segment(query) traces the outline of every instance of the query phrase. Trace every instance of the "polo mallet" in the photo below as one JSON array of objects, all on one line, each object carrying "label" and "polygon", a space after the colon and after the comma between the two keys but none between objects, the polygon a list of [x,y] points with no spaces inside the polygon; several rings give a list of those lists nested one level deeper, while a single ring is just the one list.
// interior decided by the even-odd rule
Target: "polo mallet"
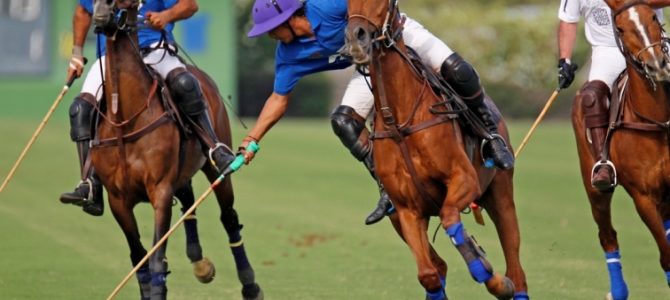
[{"label": "polo mallet", "polygon": [[[224,180],[226,176],[240,169],[244,164],[244,156],[240,153],[229,166],[209,187],[182,216],[165,234],[147,253],[143,258],[123,279],[116,287],[108,297],[107,300],[111,300],[116,296],[129,280],[148,260],[167,240],[176,229],[184,222],[187,217],[191,215],[200,204],[206,199],[216,186],[217,186]],[[259,149],[258,143],[251,141],[245,150],[256,153]]]},{"label": "polo mallet", "polygon": [[[528,142],[529,142],[530,138],[544,117],[562,89],[563,84],[562,81],[554,91],[548,100],[545,105],[521,143],[517,149],[515,153],[515,158],[518,158],[520,154]],[[577,70],[578,66],[577,64],[570,65],[570,67],[574,73]]]},{"label": "polo mallet", "polygon": [[[0,193],[4,190],[6,186],[18,168],[28,151],[32,146],[35,141],[60,103],[62,99],[69,89],[77,77],[73,75],[66,83],[63,87],[60,93],[43,119],[32,136],[27,145],[25,146],[18,159],[15,163],[0,187]],[[85,65],[87,63],[87,59],[85,57],[83,60]]]}]

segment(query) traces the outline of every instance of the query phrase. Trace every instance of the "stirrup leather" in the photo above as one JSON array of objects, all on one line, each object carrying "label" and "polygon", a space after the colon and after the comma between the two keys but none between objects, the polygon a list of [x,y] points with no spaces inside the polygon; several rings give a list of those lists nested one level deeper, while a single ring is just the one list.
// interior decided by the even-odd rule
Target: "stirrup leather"
[{"label": "stirrup leather", "polygon": [[596,162],[592,168],[591,173],[591,179],[593,179],[593,177],[597,169],[602,166],[610,166],[613,171],[613,181],[610,187],[611,188],[616,187],[618,184],[618,180],[616,168],[614,164],[609,160],[600,160]]},{"label": "stirrup leather", "polygon": [[233,153],[233,152],[226,144],[218,142],[218,143],[215,144],[214,147],[210,148],[208,152],[208,157],[212,165],[216,166],[216,163],[214,159],[213,158],[213,153],[219,148],[223,148],[229,152],[227,153]]}]

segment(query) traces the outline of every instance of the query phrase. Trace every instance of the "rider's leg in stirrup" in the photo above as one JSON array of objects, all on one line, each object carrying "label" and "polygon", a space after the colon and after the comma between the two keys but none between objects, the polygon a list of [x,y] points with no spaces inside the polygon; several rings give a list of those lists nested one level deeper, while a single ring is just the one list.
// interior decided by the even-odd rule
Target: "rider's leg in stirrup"
[{"label": "rider's leg in stirrup", "polygon": [[102,193],[102,186],[94,171],[90,170],[89,174],[85,174],[84,166],[86,162],[90,148],[90,142],[92,135],[95,113],[94,105],[95,99],[91,94],[83,93],[74,99],[69,111],[71,127],[71,138],[77,145],[78,156],[80,164],[81,181],[77,186],[73,192],[68,192],[61,194],[60,199],[61,203],[73,204],[81,206],[85,212],[95,216],[103,215],[104,205]]},{"label": "rider's leg in stirrup", "polygon": [[365,223],[368,225],[373,224],[379,221],[386,215],[393,212],[394,208],[387,193],[375,173],[375,169],[371,151],[372,145],[369,140],[369,132],[365,125],[365,120],[350,107],[345,105],[340,105],[335,109],[331,115],[331,124],[335,133],[355,158],[364,163],[364,165],[378,185],[380,193],[380,198],[374,211],[366,218]]},{"label": "rider's leg in stirrup", "polygon": [[609,118],[609,112],[608,105],[610,94],[609,86],[605,82],[598,80],[594,80],[586,83],[580,91],[582,108],[585,126],[590,139],[589,140],[593,157],[596,162],[592,169],[591,183],[593,187],[602,192],[607,192],[612,190],[616,184],[616,180],[614,164],[607,157],[603,157],[603,149],[607,133]]},{"label": "rider's leg in stirrup", "polygon": [[484,91],[480,83],[479,76],[472,66],[467,62],[457,53],[453,53],[444,61],[441,67],[440,72],[443,77],[454,89],[465,102],[470,109],[477,115],[486,127],[489,133],[486,144],[488,145],[490,152],[496,166],[501,169],[505,170],[510,169],[514,166],[514,157],[507,146],[504,140],[498,133],[496,121],[491,112],[484,101],[485,95]]},{"label": "rider's leg in stirrup", "polygon": [[209,149],[207,154],[212,164],[221,172],[234,160],[234,156],[228,146],[220,142],[214,130],[207,108],[207,104],[205,100],[198,80],[189,72],[183,68],[177,68],[168,74],[166,80],[171,89],[174,98],[182,112],[198,124],[204,130],[206,137],[200,137],[203,145]]}]

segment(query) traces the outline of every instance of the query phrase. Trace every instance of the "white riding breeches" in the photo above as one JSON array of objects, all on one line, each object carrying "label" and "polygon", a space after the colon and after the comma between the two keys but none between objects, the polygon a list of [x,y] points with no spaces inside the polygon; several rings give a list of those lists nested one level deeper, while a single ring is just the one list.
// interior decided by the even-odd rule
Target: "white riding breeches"
[{"label": "white riding breeches", "polygon": [[[177,56],[170,55],[165,49],[160,48],[152,51],[143,57],[143,61],[160,75],[164,79],[166,79],[167,75],[173,70],[180,67],[185,68],[186,66],[181,62]],[[101,58],[96,60],[87,74],[82,87],[81,93],[87,93],[95,96],[98,101],[100,101],[102,94],[102,78],[100,70],[100,65],[102,62],[104,74],[105,66],[105,55]],[[150,47],[155,49],[155,44]]]},{"label": "white riding breeches", "polygon": [[588,81],[599,80],[607,84],[611,91],[613,84],[622,71],[626,68],[626,62],[624,56],[617,47],[599,46],[592,46],[591,65],[588,78]]},{"label": "white riding breeches", "polygon": [[[442,64],[447,57],[454,53],[445,43],[436,37],[426,29],[419,23],[407,17],[404,25],[403,34],[403,39],[406,45],[412,48],[417,52],[421,59],[435,70],[439,70]],[[366,119],[372,110],[374,103],[374,97],[366,81],[366,78],[357,72],[354,72],[345,91],[341,104],[351,107],[362,117]]]}]

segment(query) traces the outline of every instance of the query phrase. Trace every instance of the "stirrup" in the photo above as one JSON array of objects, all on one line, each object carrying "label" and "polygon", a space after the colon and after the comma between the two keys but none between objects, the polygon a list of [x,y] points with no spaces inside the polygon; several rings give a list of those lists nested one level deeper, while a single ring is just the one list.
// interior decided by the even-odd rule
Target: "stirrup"
[{"label": "stirrup", "polygon": [[215,147],[210,148],[208,152],[208,157],[212,165],[216,166],[216,163],[214,159],[213,158],[213,153],[219,148],[223,148],[229,152],[227,153],[233,153],[233,151],[227,145],[223,143],[218,142],[213,146]]},{"label": "stirrup", "polygon": [[482,139],[482,141],[480,144],[480,154],[482,161],[483,161],[486,168],[491,168],[495,167],[495,165],[492,157],[488,158],[484,156],[486,144],[487,146],[492,140],[497,139],[501,140],[505,147],[509,152],[509,149],[505,140],[501,135],[497,133],[492,133],[494,134],[488,134],[488,136]]},{"label": "stirrup", "polygon": [[609,160],[600,160],[596,162],[592,168],[591,173],[591,180],[592,180],[595,173],[598,168],[602,166],[610,166],[613,172],[613,180],[611,185],[610,188],[615,188],[618,184],[618,180],[616,168],[614,164]]}]

